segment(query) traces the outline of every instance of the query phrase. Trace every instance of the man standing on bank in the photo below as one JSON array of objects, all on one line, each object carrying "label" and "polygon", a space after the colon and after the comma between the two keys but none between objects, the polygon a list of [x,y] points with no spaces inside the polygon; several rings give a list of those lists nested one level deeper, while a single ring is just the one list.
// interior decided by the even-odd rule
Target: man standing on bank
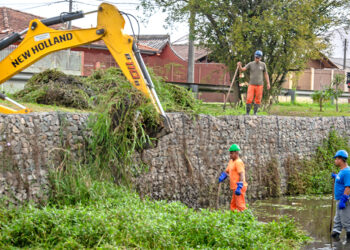
[{"label": "man standing on bank", "polygon": [[219,183],[225,180],[227,176],[229,176],[230,182],[230,189],[233,190],[233,194],[230,206],[231,210],[240,212],[246,209],[245,196],[248,184],[245,180],[245,170],[243,161],[239,158],[239,154],[240,148],[237,144],[233,144],[229,149],[230,160],[226,169],[225,172],[222,172],[219,178]]},{"label": "man standing on bank", "polygon": [[[260,61],[263,55],[262,51],[258,50],[254,53],[255,57],[255,60],[249,63],[243,68],[241,62],[238,62],[237,65],[240,71],[244,71],[249,70],[250,75],[250,79],[248,87],[246,105],[246,114],[249,115],[252,105],[253,99],[254,99],[254,114],[255,116],[260,105],[263,94],[263,83],[264,85],[263,77],[264,75],[267,85],[267,89],[270,89],[269,77],[265,63]],[[255,100],[254,96],[255,94]]]},{"label": "man standing on bank", "polygon": [[347,238],[347,242],[350,242],[350,206],[349,202],[350,188],[350,169],[347,163],[348,153],[344,150],[340,150],[336,152],[334,157],[335,161],[335,165],[341,169],[338,174],[332,173],[332,178],[335,178],[334,191],[334,196],[337,204],[336,209],[336,214],[334,218],[334,224],[331,235],[334,240],[339,241],[340,239],[339,237],[341,233],[343,228],[346,230]]}]

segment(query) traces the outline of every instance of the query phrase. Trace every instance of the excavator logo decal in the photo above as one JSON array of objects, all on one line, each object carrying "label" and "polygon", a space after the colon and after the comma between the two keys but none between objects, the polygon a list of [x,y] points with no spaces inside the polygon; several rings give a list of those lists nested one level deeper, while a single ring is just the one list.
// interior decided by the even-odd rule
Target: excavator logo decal
[{"label": "excavator logo decal", "polygon": [[33,55],[47,48],[55,45],[55,44],[71,40],[73,39],[73,34],[71,33],[67,33],[62,35],[54,37],[51,39],[49,39],[39,43],[28,50],[24,52],[11,62],[14,68],[15,68],[18,66],[23,62],[30,57],[31,57],[31,53],[33,53]]},{"label": "excavator logo decal", "polygon": [[126,64],[131,75],[133,79],[140,79],[139,73],[137,71],[135,66],[133,62],[132,61],[130,62],[126,62]]},{"label": "excavator logo decal", "polygon": [[129,54],[125,54],[126,59],[130,61],[126,62],[126,65],[131,75],[131,77],[135,80],[135,84],[138,85],[139,85],[139,81],[136,81],[136,80],[141,78],[138,71],[137,70],[132,60],[131,61],[131,56]]}]

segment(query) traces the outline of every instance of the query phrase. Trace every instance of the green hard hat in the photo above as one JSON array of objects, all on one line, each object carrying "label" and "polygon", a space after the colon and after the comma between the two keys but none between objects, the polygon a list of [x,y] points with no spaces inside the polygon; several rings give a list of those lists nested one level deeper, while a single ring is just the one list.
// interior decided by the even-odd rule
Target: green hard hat
[{"label": "green hard hat", "polygon": [[240,151],[240,147],[236,144],[232,144],[229,150],[230,152],[239,151]]}]

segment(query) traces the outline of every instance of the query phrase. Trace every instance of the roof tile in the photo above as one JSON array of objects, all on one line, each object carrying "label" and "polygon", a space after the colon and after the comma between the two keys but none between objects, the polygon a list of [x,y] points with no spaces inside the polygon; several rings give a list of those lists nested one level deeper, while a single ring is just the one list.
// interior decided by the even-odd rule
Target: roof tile
[{"label": "roof tile", "polygon": [[170,40],[170,36],[168,35],[139,35],[138,38],[139,43],[148,47],[149,47],[159,50],[157,51],[161,51]]},{"label": "roof tile", "polygon": [[[172,44],[171,46],[176,53],[182,58],[187,61],[188,59],[188,44],[183,44],[175,45],[177,44]],[[195,54],[194,56],[196,61],[201,59],[209,54],[209,51],[206,49],[195,46]]]}]

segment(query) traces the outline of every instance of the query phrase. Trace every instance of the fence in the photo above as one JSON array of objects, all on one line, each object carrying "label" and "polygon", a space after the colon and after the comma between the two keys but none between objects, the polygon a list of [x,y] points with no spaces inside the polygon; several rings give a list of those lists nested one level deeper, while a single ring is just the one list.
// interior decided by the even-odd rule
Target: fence
[{"label": "fence", "polygon": [[[230,86],[226,85],[204,84],[198,84],[179,82],[168,82],[168,83],[177,85],[185,87],[189,89],[191,85],[196,85],[198,89],[198,92],[203,93],[218,93],[222,96],[224,97],[227,93],[229,89]],[[290,100],[295,100],[296,97],[306,97],[311,99],[311,95],[315,92],[311,90],[298,90],[285,89],[285,88],[281,90],[280,96],[283,97],[287,97],[286,96],[290,97]],[[341,99],[345,99],[350,100],[350,92],[343,92],[343,94],[338,98]]]}]

